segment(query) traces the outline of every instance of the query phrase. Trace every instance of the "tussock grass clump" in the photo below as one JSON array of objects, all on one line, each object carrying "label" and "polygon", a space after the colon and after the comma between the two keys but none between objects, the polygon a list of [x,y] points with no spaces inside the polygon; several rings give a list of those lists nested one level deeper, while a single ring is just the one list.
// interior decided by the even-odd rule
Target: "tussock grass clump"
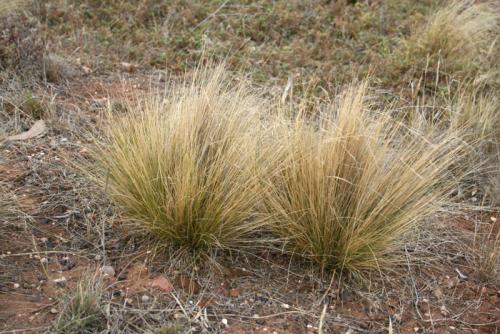
[{"label": "tussock grass clump", "polygon": [[166,95],[148,99],[129,107],[130,111],[124,115],[111,117],[106,139],[93,153],[100,165],[100,182],[109,182],[109,190],[112,197],[123,209],[128,218],[142,228],[162,239],[192,251],[206,251],[213,247],[229,247],[240,246],[248,242],[247,235],[262,224],[256,217],[255,207],[260,198],[260,175],[265,169],[257,167],[269,151],[270,145],[258,147],[260,120],[259,111],[264,103],[244,84],[230,81],[221,66],[213,70],[199,70],[180,87],[172,87]]},{"label": "tussock grass clump", "polygon": [[319,120],[311,121],[299,116],[282,134],[286,157],[265,193],[265,205],[270,221],[269,226],[283,239],[290,250],[305,255],[319,264],[321,268],[344,270],[353,274],[362,274],[367,271],[386,268],[398,261],[402,243],[421,222],[441,209],[456,182],[450,177],[450,169],[462,154],[464,148],[451,134],[443,135],[431,142],[402,125],[391,120],[386,112],[376,117],[369,111],[365,102],[366,86],[362,85],[357,88],[350,88],[336,103],[320,114]]},{"label": "tussock grass clump", "polygon": [[497,222],[494,222],[491,226],[490,231],[485,235],[476,239],[473,253],[475,256],[475,269],[479,280],[486,282],[499,282],[500,266],[500,229],[496,226]]},{"label": "tussock grass clump", "polygon": [[104,318],[104,308],[102,296],[103,292],[102,283],[97,280],[93,275],[85,275],[78,283],[75,289],[62,300],[60,313],[55,325],[55,331],[62,334],[67,333],[94,333],[102,327]]},{"label": "tussock grass clump", "polygon": [[467,85],[458,91],[455,96],[450,102],[450,125],[452,129],[461,129],[465,131],[464,135],[469,139],[479,141],[482,143],[486,142],[493,143],[500,141],[500,104],[496,95],[489,93],[483,93],[473,87]]},{"label": "tussock grass clump", "polygon": [[441,82],[447,83],[449,78],[456,79],[461,79],[476,75],[481,69],[482,81],[486,80],[490,76],[484,73],[490,71],[489,60],[495,57],[491,54],[495,49],[495,41],[499,31],[500,13],[494,7],[493,3],[474,3],[470,1],[453,1],[447,6],[437,11],[434,15],[430,16],[426,25],[419,29],[407,39],[403,41],[402,45],[394,54],[391,60],[398,70],[394,72],[395,77],[401,77],[405,80],[420,80],[419,84],[431,87]]}]

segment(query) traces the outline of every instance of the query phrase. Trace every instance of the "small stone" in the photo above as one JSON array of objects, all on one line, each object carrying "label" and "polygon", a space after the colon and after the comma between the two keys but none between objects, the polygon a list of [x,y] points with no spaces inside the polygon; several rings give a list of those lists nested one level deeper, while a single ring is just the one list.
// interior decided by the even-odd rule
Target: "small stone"
[{"label": "small stone", "polygon": [[142,295],[141,297],[141,301],[144,303],[148,303],[150,301],[150,297],[147,295]]},{"label": "small stone", "polygon": [[53,280],[54,283],[59,286],[64,287],[66,284],[67,280],[64,276],[62,277],[61,277],[57,279]]},{"label": "small stone", "polygon": [[97,261],[100,261],[102,258],[100,254],[98,254],[93,258]]},{"label": "small stone", "polygon": [[70,270],[76,266],[76,262],[69,257],[67,256],[60,259],[59,262],[63,267],[62,269],[63,271]]},{"label": "small stone", "polygon": [[492,222],[496,222],[497,220],[497,218],[493,216],[491,216],[490,219]]},{"label": "small stone", "polygon": [[447,316],[449,313],[449,312],[446,307],[447,306],[442,305],[440,308],[440,311],[443,316]]},{"label": "small stone", "polygon": [[13,286],[14,289],[18,289],[20,286],[20,284],[18,283],[14,283]]},{"label": "small stone", "polygon": [[111,266],[102,266],[100,270],[101,274],[105,277],[114,277],[115,275],[115,271],[113,267]]},{"label": "small stone", "polygon": [[223,325],[224,324],[226,326],[228,326],[228,320],[225,318],[224,317],[221,321]]},{"label": "small stone", "polygon": [[283,303],[281,306],[286,309],[289,309],[290,307],[290,305],[288,304]]},{"label": "small stone", "polygon": [[47,264],[48,263],[48,259],[44,257],[45,258],[41,258],[40,261],[41,264]]},{"label": "small stone", "polygon": [[59,311],[55,308],[51,308],[50,313],[55,314],[59,313],[57,312]]}]

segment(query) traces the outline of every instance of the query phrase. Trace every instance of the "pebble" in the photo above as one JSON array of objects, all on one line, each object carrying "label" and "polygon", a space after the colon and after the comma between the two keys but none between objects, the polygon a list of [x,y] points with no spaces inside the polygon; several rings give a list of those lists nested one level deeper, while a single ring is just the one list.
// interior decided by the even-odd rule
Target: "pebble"
[{"label": "pebble", "polygon": [[50,313],[55,314],[59,313],[57,312],[59,311],[55,308],[51,308]]},{"label": "pebble", "polygon": [[18,289],[20,286],[20,284],[18,283],[14,283],[13,285],[14,289]]},{"label": "pebble", "polygon": [[102,259],[101,255],[97,254],[94,258],[96,261],[100,261]]},{"label": "pebble", "polygon": [[226,326],[228,326],[228,320],[225,318],[224,317],[221,321],[223,325],[224,324]]},{"label": "pebble", "polygon": [[57,279],[53,280],[53,282],[59,286],[64,286],[66,285],[66,281],[67,281],[65,277],[63,277],[65,276],[61,277]]},{"label": "pebble", "polygon": [[150,301],[150,297],[147,295],[142,295],[141,297],[141,301],[144,303],[148,303]]},{"label": "pebble", "polygon": [[100,271],[103,276],[114,277],[115,275],[115,271],[113,267],[111,266],[104,266],[102,267],[101,267]]}]

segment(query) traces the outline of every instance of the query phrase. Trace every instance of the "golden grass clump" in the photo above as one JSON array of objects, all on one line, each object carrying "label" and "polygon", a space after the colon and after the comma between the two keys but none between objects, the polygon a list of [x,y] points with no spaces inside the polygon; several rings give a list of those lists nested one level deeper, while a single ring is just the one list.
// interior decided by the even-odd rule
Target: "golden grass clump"
[{"label": "golden grass clump", "polygon": [[456,182],[450,177],[450,169],[464,152],[464,146],[449,133],[430,141],[391,119],[386,112],[378,116],[368,110],[366,103],[366,86],[348,89],[337,102],[320,113],[319,120],[312,121],[300,116],[282,131],[285,158],[280,168],[273,177],[270,187],[265,191],[265,206],[270,228],[282,238],[290,250],[306,256],[318,263],[322,269],[335,269],[348,272],[357,276],[371,270],[384,269],[398,261],[403,240],[421,223],[441,209]]},{"label": "golden grass clump", "polygon": [[193,251],[206,251],[213,247],[227,247],[240,246],[249,242],[247,236],[262,223],[256,218],[255,207],[260,198],[260,173],[266,169],[256,168],[270,148],[269,144],[258,148],[260,120],[259,110],[263,109],[263,101],[243,83],[231,81],[220,66],[213,70],[199,70],[180,87],[171,87],[165,95],[150,98],[129,107],[130,111],[123,115],[112,115],[105,140],[100,143],[94,151],[94,157],[99,162],[98,177],[101,183],[108,183],[111,196],[123,209],[128,218],[159,238]]},{"label": "golden grass clump", "polygon": [[486,73],[490,69],[489,60],[494,57],[496,38],[499,32],[500,12],[495,9],[495,4],[486,2],[477,3],[461,0],[452,2],[447,6],[439,10],[429,18],[426,24],[419,28],[403,42],[401,48],[396,50],[391,60],[400,71],[394,71],[394,75],[401,77],[405,80],[424,79],[424,85],[433,85],[439,82],[447,76],[457,79],[465,78],[476,75],[480,68],[483,82],[491,76]]},{"label": "golden grass clump", "polygon": [[450,102],[450,125],[452,129],[461,129],[465,131],[464,135],[469,139],[476,140],[482,142],[498,143],[500,140],[500,104],[497,96],[490,93],[483,93],[466,84],[465,88],[459,90],[454,98]]},{"label": "golden grass clump", "polygon": [[14,12],[24,9],[29,4],[29,0],[0,0],[0,18],[8,15],[13,13]]}]

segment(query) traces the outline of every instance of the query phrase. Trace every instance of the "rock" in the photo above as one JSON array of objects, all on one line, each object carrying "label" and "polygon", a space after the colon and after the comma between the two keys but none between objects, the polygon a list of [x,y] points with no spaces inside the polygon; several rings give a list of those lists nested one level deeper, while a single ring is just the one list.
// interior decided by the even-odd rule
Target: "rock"
[{"label": "rock", "polygon": [[114,277],[115,275],[115,271],[113,267],[111,266],[102,266],[100,270],[101,274],[105,277]]},{"label": "rock", "polygon": [[155,288],[163,291],[167,293],[171,292],[175,289],[174,288],[170,281],[166,278],[162,276],[160,276],[153,280],[153,281],[151,285],[152,288]]},{"label": "rock", "polygon": [[141,297],[141,301],[144,303],[148,303],[150,301],[150,297],[147,295],[142,295]]},{"label": "rock", "polygon": [[57,312],[59,311],[55,308],[51,308],[50,313],[55,314],[59,313]]},{"label": "rock", "polygon": [[14,283],[13,286],[14,289],[18,289],[20,286],[20,284],[18,283]]},{"label": "rock", "polygon": [[100,261],[102,259],[101,255],[97,254],[94,258],[96,261]]},{"label": "rock", "polygon": [[61,287],[64,287],[66,284],[67,280],[64,276],[57,279],[54,279],[53,282],[57,285]]},{"label": "rock", "polygon": [[26,140],[37,137],[42,136],[47,131],[45,123],[43,120],[37,120],[29,130],[19,134],[7,137],[6,139],[10,141]]},{"label": "rock", "polygon": [[225,318],[224,317],[221,321],[223,325],[224,324],[226,326],[228,326],[228,320]]},{"label": "rock", "polygon": [[60,259],[59,262],[63,267],[62,269],[63,271],[70,270],[76,266],[76,262],[69,257],[67,256]]}]

